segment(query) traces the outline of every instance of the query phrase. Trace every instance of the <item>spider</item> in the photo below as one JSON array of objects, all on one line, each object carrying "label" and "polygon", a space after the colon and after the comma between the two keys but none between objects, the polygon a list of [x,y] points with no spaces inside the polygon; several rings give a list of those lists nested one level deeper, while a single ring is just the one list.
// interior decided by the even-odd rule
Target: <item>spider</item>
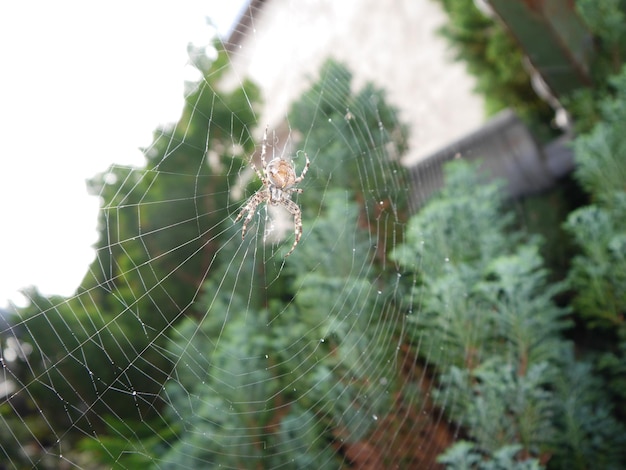
[{"label": "spider", "polygon": [[310,166],[309,158],[305,152],[306,163],[299,177],[296,177],[296,172],[292,163],[277,156],[266,163],[267,133],[267,126],[263,135],[261,150],[262,173],[251,161],[252,167],[264,185],[252,196],[241,210],[234,223],[238,222],[246,213],[242,228],[242,240],[245,236],[248,224],[252,219],[256,209],[263,202],[276,206],[280,205],[287,209],[294,217],[295,231],[295,240],[290,250],[285,256],[289,256],[295,249],[302,235],[302,228],[301,211],[298,205],[290,198],[292,193],[302,193],[303,189],[294,187],[303,180]]}]

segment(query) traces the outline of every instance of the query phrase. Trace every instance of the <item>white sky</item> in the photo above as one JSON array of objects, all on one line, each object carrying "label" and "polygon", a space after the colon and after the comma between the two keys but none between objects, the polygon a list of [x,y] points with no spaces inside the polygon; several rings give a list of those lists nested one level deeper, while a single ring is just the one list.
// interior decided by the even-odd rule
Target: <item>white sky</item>
[{"label": "white sky", "polygon": [[210,16],[222,34],[229,28],[245,0],[188,0],[177,2],[154,0],[91,2],[76,0],[4,2],[0,5],[0,162],[0,308],[10,300],[20,304],[24,301],[18,290],[33,284],[45,294],[71,295],[79,284],[94,256],[91,246],[97,241],[98,199],[87,194],[85,180],[106,169],[110,164],[143,165],[143,157],[138,148],[150,144],[152,131],[161,123],[177,121],[182,109],[184,79],[190,79],[186,50],[187,44],[205,45],[210,41],[212,32],[205,19]]}]

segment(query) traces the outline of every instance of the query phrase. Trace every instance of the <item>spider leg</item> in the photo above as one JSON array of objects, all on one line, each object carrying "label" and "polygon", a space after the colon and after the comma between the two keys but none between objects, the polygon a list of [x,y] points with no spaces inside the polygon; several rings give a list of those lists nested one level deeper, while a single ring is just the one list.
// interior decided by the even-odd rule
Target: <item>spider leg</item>
[{"label": "spider leg", "polygon": [[266,124],[266,127],[264,131],[262,143],[261,148],[261,160],[264,171],[267,165],[266,160],[267,137],[267,135],[268,127]]},{"label": "spider leg", "polygon": [[263,191],[259,191],[252,196],[246,204],[241,210],[239,214],[235,220],[235,224],[246,214],[242,227],[242,239],[244,239],[248,224],[252,219],[254,217],[255,211],[259,204],[265,201],[269,198],[269,194]]},{"label": "spider leg", "polygon": [[293,184],[296,184],[302,181],[306,175],[310,166],[310,161],[308,156],[306,152],[304,152],[305,157],[306,161],[305,165],[299,177],[298,177],[294,180]]},{"label": "spider leg", "polygon": [[260,171],[251,159],[250,163],[252,167],[262,182],[263,185],[267,187],[270,184],[266,176],[266,170],[267,164],[266,160],[267,144],[267,135],[268,127],[267,125],[264,131],[263,138],[261,146],[261,155],[260,157],[262,165],[262,171]]},{"label": "spider leg", "polygon": [[295,239],[293,244],[291,248],[285,257],[288,257],[295,249],[298,244],[302,234],[302,226],[301,211],[298,205],[293,201],[289,199],[284,200],[280,202],[294,217],[295,235]]},{"label": "spider leg", "polygon": [[267,180],[261,171],[257,168],[255,164],[251,161],[250,163],[252,167],[257,174],[259,178],[264,186],[268,186],[268,182]]}]

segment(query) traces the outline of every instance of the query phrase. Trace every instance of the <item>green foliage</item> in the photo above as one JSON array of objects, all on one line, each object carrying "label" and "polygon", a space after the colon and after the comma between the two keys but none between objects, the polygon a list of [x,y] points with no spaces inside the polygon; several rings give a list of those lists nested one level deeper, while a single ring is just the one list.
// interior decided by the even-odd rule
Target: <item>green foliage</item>
[{"label": "green foliage", "polygon": [[626,119],[626,67],[611,81],[615,89],[615,96],[604,99],[599,105],[603,119],[588,133],[577,138],[574,147],[577,165],[576,176],[583,187],[589,191],[594,203],[571,213],[564,227],[571,235],[579,248],[579,252],[572,262],[569,279],[574,295],[573,306],[589,326],[605,337],[596,348],[598,352],[597,365],[609,379],[609,386],[616,397],[622,419],[626,414],[626,324],[624,320],[626,313],[626,202],[626,148],[623,137],[624,123]]},{"label": "green foliage", "polygon": [[520,461],[517,457],[521,449],[521,445],[516,445],[504,446],[492,454],[486,454],[477,449],[475,444],[467,441],[459,441],[438,458],[438,462],[445,465],[448,470],[537,470],[542,468],[537,459],[525,459]]},{"label": "green foliage", "polygon": [[161,447],[156,460],[159,468],[201,468],[222,466],[233,468],[338,468],[343,464],[336,443],[366,439],[379,419],[389,410],[390,388],[395,384],[395,372],[388,367],[395,353],[384,314],[386,297],[375,282],[381,271],[376,261],[378,239],[384,243],[398,221],[395,209],[405,204],[403,192],[391,182],[404,176],[397,162],[387,160],[387,150],[404,150],[406,142],[394,110],[385,104],[381,92],[368,85],[358,94],[351,92],[350,75],[344,66],[330,62],[323,68],[322,77],[296,104],[290,120],[296,134],[304,136],[304,149],[311,156],[312,164],[297,201],[303,210],[304,235],[299,245],[286,262],[258,241],[252,250],[240,250],[237,243],[225,245],[220,250],[214,275],[203,286],[203,295],[193,307],[203,315],[188,318],[176,325],[167,349],[175,368],[161,397],[168,405],[166,415],[176,439]]},{"label": "green foliage", "polygon": [[[435,394],[436,401],[472,440],[473,444],[459,443],[442,455],[440,461],[452,468],[538,468],[538,462],[548,461],[555,468],[590,468],[602,455],[609,468],[621,464],[617,453],[607,454],[606,448],[620,448],[625,428],[612,417],[612,407],[598,377],[593,376],[589,364],[574,361],[571,346],[562,336],[569,323],[565,317],[567,311],[554,305],[553,297],[565,287],[560,284],[550,284],[539,253],[538,240],[511,231],[511,216],[504,211],[497,183],[485,183],[475,168],[459,160],[446,166],[446,188],[409,221],[405,243],[392,252],[392,258],[403,268],[414,273],[414,283],[403,302],[410,305],[408,335],[418,347],[417,351],[439,375],[439,388]],[[564,449],[579,448],[574,454]]]},{"label": "green foliage", "polygon": [[384,91],[376,88],[370,83],[357,92],[350,91],[351,74],[346,67],[329,59],[321,68],[320,79],[293,104],[289,117],[291,125],[304,136],[304,150],[313,149],[315,154],[311,169],[312,176],[307,178],[307,189],[299,199],[303,201],[302,205],[314,214],[320,206],[320,195],[325,189],[338,188],[350,190],[353,198],[363,201],[363,211],[371,225],[375,225],[382,212],[390,212],[395,219],[406,206],[406,194],[403,170],[399,163],[399,158],[407,149],[408,128],[399,122],[396,109],[386,103]]},{"label": "green foliage", "polygon": [[626,233],[623,222],[626,218],[626,192],[616,194],[611,209],[593,205],[581,208],[570,215],[565,227],[572,235],[577,243],[582,249],[582,253],[574,258],[570,274],[570,282],[576,293],[574,304],[575,309],[586,317],[590,325],[611,328],[623,325],[626,308]]},{"label": "green foliage", "polygon": [[555,460],[561,465],[553,468],[584,469],[591,468],[616,469],[624,468],[626,439],[623,423],[617,421],[613,407],[608,399],[608,394],[603,391],[607,384],[594,373],[591,363],[584,361],[576,361],[571,352],[563,356],[562,373],[556,383],[555,392],[558,398],[557,414],[555,414],[557,426],[563,438],[559,440],[559,447],[555,449]]},{"label": "green foliage", "polygon": [[[119,303],[136,310],[149,327],[157,331],[170,324],[193,300],[220,242],[218,235],[231,228],[229,192],[243,164],[243,157],[252,152],[254,145],[247,124],[254,121],[254,111],[250,105],[258,101],[258,88],[247,82],[229,94],[218,92],[216,85],[229,58],[222,51],[210,68],[200,70],[204,76],[194,87],[190,84],[182,115],[178,123],[155,131],[153,143],[144,151],[147,161],[145,169],[115,167],[89,181],[90,191],[104,199],[99,223],[101,234],[98,246],[98,256],[81,286],[82,290],[102,286],[115,291]],[[142,306],[153,315],[141,315]],[[233,147],[241,145],[238,154],[233,155]]]},{"label": "green foliage", "polygon": [[[250,105],[258,102],[258,90],[248,82],[230,94],[218,92],[215,85],[228,58],[222,51],[213,63],[199,62],[203,78],[195,85],[190,84],[182,116],[177,125],[156,130],[152,145],[144,151],[147,166],[141,169],[113,167],[89,181],[89,189],[102,200],[96,257],[75,296],[68,298],[47,298],[34,290],[27,295],[31,304],[17,312],[17,328],[24,332],[22,339],[34,347],[28,366],[14,372],[23,386],[16,395],[24,398],[41,422],[42,435],[33,433],[33,439],[48,441],[52,435],[67,444],[84,437],[81,446],[109,463],[112,455],[122,452],[119,462],[141,458],[118,450],[143,436],[133,423],[159,421],[157,404],[153,400],[169,377],[173,363],[161,351],[166,339],[163,332],[182,317],[193,313],[192,305],[202,282],[214,265],[215,254],[223,240],[233,230],[230,218],[229,189],[243,164],[242,156],[254,147],[247,125],[254,120],[254,111]],[[234,144],[241,144],[241,154],[232,156]]]},{"label": "green foliage", "polygon": [[485,302],[487,310],[494,316],[493,324],[496,343],[492,349],[497,353],[506,350],[507,356],[519,365],[518,373],[525,373],[526,364],[536,364],[558,360],[562,353],[563,345],[559,334],[571,324],[564,319],[565,310],[556,306],[553,301],[554,296],[563,290],[563,285],[548,283],[548,271],[541,267],[543,263],[535,243],[531,242],[519,246],[514,254],[497,256],[487,267],[482,280],[476,285],[476,291]]},{"label": "green foliage", "polygon": [[18,444],[31,441],[34,436],[42,442],[49,436],[49,429],[44,422],[36,417],[22,416],[17,416],[11,402],[5,400],[0,406],[0,462],[10,462],[14,468],[21,469],[33,468],[34,463],[32,457],[23,451],[23,448]]},{"label": "green foliage", "polygon": [[594,54],[589,69],[593,82],[593,86],[576,92],[564,99],[564,103],[575,119],[576,130],[581,133],[590,131],[597,122],[602,119],[602,112],[597,105],[613,93],[609,77],[619,72],[626,56],[626,0],[607,0],[603,1],[587,0],[576,0],[575,5],[580,17],[594,37]]},{"label": "green foliage", "polygon": [[[563,328],[560,319],[565,312],[552,306],[550,299],[558,290],[558,286],[542,291],[548,274],[541,266],[536,239],[514,253],[510,243],[520,239],[520,235],[508,232],[512,223],[512,215],[503,211],[503,201],[498,182],[484,183],[477,172],[465,164],[449,165],[446,174],[446,185],[439,197],[433,200],[409,222],[406,234],[406,243],[395,250],[392,256],[405,268],[416,273],[418,283],[411,293],[411,298],[420,302],[420,311],[411,313],[410,318],[430,363],[445,365],[472,365],[481,355],[502,349],[504,339],[519,362],[548,357],[553,345],[536,340],[554,333],[553,328]],[[529,296],[537,297],[532,302]],[[478,325],[490,326],[481,329]]]},{"label": "green foliage", "polygon": [[616,90],[615,97],[606,99],[599,105],[603,112],[603,119],[590,133],[580,136],[575,140],[576,177],[591,194],[595,204],[581,208],[570,215],[565,226],[582,250],[581,254],[574,259],[570,279],[577,293],[574,305],[580,313],[588,317],[588,321],[593,325],[609,327],[623,325],[626,308],[626,234],[624,223],[626,219],[626,166],[624,159],[626,152],[623,136],[623,124],[626,119],[626,67],[612,82]]},{"label": "green foliage", "polygon": [[127,309],[111,314],[92,302],[88,296],[67,299],[42,297],[35,289],[28,294],[31,304],[19,312],[25,331],[21,340],[33,345],[33,353],[29,356],[28,368],[21,368],[17,373],[34,409],[45,410],[47,433],[88,426],[100,432],[106,428],[101,419],[110,414],[138,419],[150,409],[149,405],[133,396],[135,386],[146,392],[159,389],[152,379],[146,380],[146,374],[158,379],[167,369],[167,363],[161,355],[146,348],[155,337],[142,327],[140,321],[132,311]]},{"label": "green foliage", "polygon": [[[169,404],[170,421],[185,423],[177,442],[159,459],[159,466],[167,468],[183,465],[190,468],[214,465],[273,468],[284,464],[291,468],[315,468],[339,465],[339,460],[329,443],[344,434],[355,440],[364,438],[375,422],[374,416],[385,414],[388,385],[369,379],[389,372],[381,370],[388,347],[371,329],[378,296],[370,281],[347,274],[340,256],[308,273],[307,266],[315,263],[315,256],[329,234],[323,229],[334,227],[335,232],[343,229],[334,222],[334,211],[340,210],[347,221],[355,222],[358,212],[356,206],[328,193],[325,207],[310,237],[293,253],[295,269],[289,269],[295,294],[294,301],[286,303],[274,298],[268,300],[268,308],[252,309],[246,306],[247,292],[240,291],[248,285],[235,270],[226,270],[219,291],[228,291],[228,285],[237,288],[230,296],[218,295],[215,280],[207,283],[201,303],[208,311],[202,322],[187,318],[178,328],[169,349],[177,365],[174,374],[175,380],[167,384],[165,399]],[[349,252],[360,260],[371,256],[368,245],[362,242],[354,245],[355,252]]]},{"label": "green foliage", "polygon": [[[402,260],[414,259],[413,265],[405,267],[422,275],[421,281],[426,282],[450,271],[449,266],[461,266],[469,264],[484,267],[498,254],[506,250],[508,239],[503,234],[511,225],[513,221],[512,215],[503,213],[501,192],[502,188],[499,182],[485,182],[483,176],[463,165],[451,166],[445,172],[446,185],[441,191],[439,197],[433,199],[415,216],[409,220],[405,235],[406,243],[395,250],[395,257]],[[467,194],[472,194],[475,198],[469,198]]]},{"label": "green foliage", "polygon": [[607,75],[615,73],[620,69],[626,55],[626,2],[622,0],[605,0],[600,2],[593,0],[577,0],[575,3],[577,11],[589,29],[598,39],[596,46],[598,50],[597,59],[590,70],[597,82],[606,80]]},{"label": "green foliage", "polygon": [[551,373],[549,364],[544,362],[532,364],[527,371],[520,372],[515,363],[494,355],[481,363],[476,369],[470,370],[453,367],[442,377],[442,391],[438,401],[450,406],[449,413],[457,417],[481,450],[489,454],[495,454],[500,448],[519,443],[526,454],[536,456],[540,455],[542,448],[554,438],[554,429],[550,419],[554,408],[554,394],[547,389]]},{"label": "green foliage", "polygon": [[508,33],[498,23],[482,14],[471,1],[439,0],[449,17],[449,22],[440,30],[453,46],[458,60],[463,60],[467,65],[468,70],[477,80],[476,90],[485,97],[487,114],[493,114],[507,107],[512,107],[538,135],[545,135],[545,129],[552,118],[553,112],[550,107],[537,96],[531,86],[529,77],[522,65],[523,53]]},{"label": "green foliage", "polygon": [[[451,42],[456,52],[456,58],[465,62],[470,73],[476,77],[477,83],[476,90],[485,96],[488,115],[510,106],[521,116],[537,136],[543,138],[551,136],[548,125],[554,113],[547,104],[541,100],[531,88],[529,77],[522,65],[523,52],[515,43],[511,36],[496,22],[486,17],[469,1],[439,0],[449,17],[449,23],[442,28],[442,34]],[[575,7],[580,17],[593,37],[594,50],[589,72],[594,85],[578,90],[568,96],[559,97],[574,118],[576,129],[581,132],[588,131],[600,118],[601,112],[597,106],[598,102],[611,92],[611,85],[608,81],[609,76],[618,72],[626,56],[626,0],[597,1],[593,0],[576,0]]]},{"label": "green foliage", "polygon": [[163,422],[155,421],[127,420],[122,421],[112,417],[107,419],[108,433],[98,435],[96,439],[83,439],[77,443],[76,450],[81,453],[76,456],[77,462],[84,462],[85,466],[93,467],[95,462],[101,462],[102,468],[123,469],[135,469],[148,467],[153,461],[151,450],[167,437],[160,433],[155,433],[155,429],[159,429]]},{"label": "green foliage", "polygon": [[610,206],[608,199],[615,199],[615,192],[626,191],[626,166],[623,159],[626,154],[626,143],[624,139],[624,122],[626,122],[626,66],[619,75],[611,78],[610,82],[614,89],[614,93],[604,98],[598,105],[602,115],[602,120],[589,133],[578,136],[574,143],[576,166],[575,174],[579,182],[593,197],[597,202]]}]

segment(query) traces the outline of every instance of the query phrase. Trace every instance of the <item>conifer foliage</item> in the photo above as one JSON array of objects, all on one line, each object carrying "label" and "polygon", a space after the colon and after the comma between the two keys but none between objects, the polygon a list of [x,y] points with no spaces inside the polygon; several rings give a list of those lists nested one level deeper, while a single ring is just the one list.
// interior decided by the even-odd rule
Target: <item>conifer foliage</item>
[{"label": "conifer foliage", "polygon": [[571,213],[564,227],[576,242],[578,250],[569,274],[569,278],[574,296],[573,307],[591,330],[592,337],[601,336],[605,338],[603,342],[592,341],[597,357],[597,365],[609,379],[609,386],[619,406],[619,413],[622,419],[626,418],[626,196],[626,142],[624,138],[624,124],[626,120],[626,67],[610,81],[614,91],[601,102],[602,120],[588,133],[577,138],[574,147],[577,166],[576,177],[581,184],[591,195],[592,203]]},{"label": "conifer foliage", "polygon": [[568,311],[555,305],[553,297],[564,289],[564,285],[550,283],[539,252],[539,239],[512,231],[512,215],[505,210],[498,183],[487,183],[476,168],[462,161],[450,163],[446,170],[447,184],[440,194],[409,221],[405,242],[391,254],[402,268],[413,274],[415,281],[403,301],[409,305],[409,335],[419,354],[438,376],[437,403],[460,428],[463,439],[441,456],[439,460],[450,468],[539,468],[546,464],[553,468],[592,468],[600,458],[607,464],[602,468],[618,468],[624,429],[611,415],[612,409],[602,388],[590,385],[602,382],[592,374],[590,365],[574,359],[573,346],[563,335],[570,323],[567,318]]},{"label": "conifer foliage", "polygon": [[[393,210],[374,210],[384,200],[390,208],[405,205],[398,184],[385,184],[402,176],[400,165],[386,157],[382,149],[398,154],[406,147],[405,132],[396,117],[396,111],[385,103],[383,93],[370,85],[360,92],[352,90],[350,73],[343,65],[330,61],[321,69],[320,78],[292,108],[291,119],[294,134],[304,137],[297,147],[311,156],[311,167],[298,200],[303,213],[304,239],[285,263],[282,249],[264,243],[261,235],[240,250],[238,236],[222,248],[217,259],[218,269],[206,281],[194,309],[205,313],[199,317],[188,317],[175,328],[168,351],[175,366],[161,399],[167,404],[165,412],[173,437],[156,458],[160,468],[201,468],[222,466],[228,468],[339,468],[347,460],[358,463],[360,453],[351,451],[370,434],[389,408],[396,371],[387,367],[394,354],[393,330],[378,313],[384,309],[385,297],[375,283],[380,271],[376,258],[378,241],[383,245],[397,223]],[[261,216],[255,218],[254,224],[266,223]],[[373,191],[364,193],[365,180]],[[376,225],[369,224],[376,214]],[[297,152],[293,163],[299,164]]]}]

